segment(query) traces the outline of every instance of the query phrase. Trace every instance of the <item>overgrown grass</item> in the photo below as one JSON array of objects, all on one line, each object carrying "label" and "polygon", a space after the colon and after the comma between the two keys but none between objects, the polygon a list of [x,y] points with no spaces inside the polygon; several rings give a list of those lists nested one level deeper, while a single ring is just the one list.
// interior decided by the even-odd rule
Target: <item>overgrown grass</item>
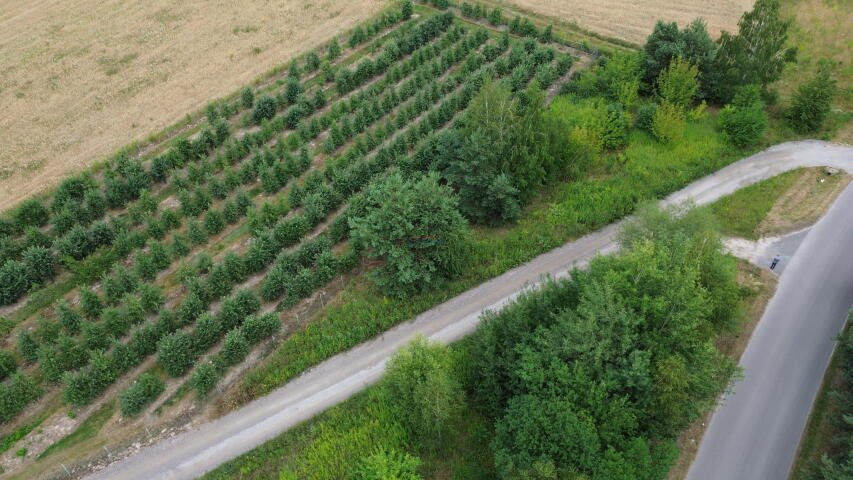
[{"label": "overgrown grass", "polygon": [[454,431],[458,433],[441,452],[427,452],[415,451],[414,442],[409,438],[399,420],[400,416],[384,386],[380,383],[247,453],[222,465],[202,478],[206,480],[238,480],[280,478],[284,479],[329,480],[349,478],[359,459],[379,449],[411,450],[421,458],[424,478],[463,478],[467,480],[488,480],[494,478],[489,442],[494,434],[489,422],[470,407],[457,420]]},{"label": "overgrown grass", "polygon": [[357,459],[372,452],[378,448],[394,448],[401,449],[406,447],[406,436],[392,409],[383,389],[374,387],[327,411],[317,417],[241,456],[224,464],[202,478],[211,479],[254,479],[279,478],[279,471],[285,468],[298,475],[300,479],[326,479],[345,478]]},{"label": "overgrown grass", "polygon": [[116,407],[116,400],[111,400],[103,405],[94,412],[73,431],[69,434],[51,445],[36,458],[41,459],[49,455],[86,440],[95,437],[101,429],[113,415]]},{"label": "overgrown grass", "polygon": [[765,180],[744,188],[707,206],[719,222],[723,234],[753,239],[758,238],[757,228],[777,201],[803,173],[804,169],[796,169]]},{"label": "overgrown grass", "polygon": [[[336,354],[346,350],[486,280],[502,273],[583,234],[593,231],[631,213],[641,201],[662,197],[720,168],[745,154],[728,148],[714,127],[715,119],[707,118],[687,125],[683,141],[673,145],[663,145],[641,131],[631,131],[628,146],[621,151],[605,154],[587,178],[553,186],[527,208],[521,220],[505,229],[476,229],[469,265],[461,277],[438,288],[403,300],[386,297],[359,278],[350,281],[337,301],[325,308],[309,326],[286,339],[262,364],[247,375],[241,386],[240,401],[246,401],[265,394],[292,379],[308,368]],[[562,115],[573,115],[574,109],[569,99],[558,98],[551,107]]]}]

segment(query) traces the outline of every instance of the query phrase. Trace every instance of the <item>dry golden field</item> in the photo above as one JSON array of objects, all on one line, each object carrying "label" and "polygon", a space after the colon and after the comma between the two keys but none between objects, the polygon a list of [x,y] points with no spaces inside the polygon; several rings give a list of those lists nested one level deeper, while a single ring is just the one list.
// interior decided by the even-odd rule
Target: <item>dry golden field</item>
[{"label": "dry golden field", "polygon": [[711,34],[716,37],[721,30],[736,31],[737,22],[743,12],[750,9],[754,0],[683,0],[677,1],[655,0],[614,0],[602,1],[570,0],[501,0],[492,2],[516,7],[569,22],[573,22],[582,28],[607,37],[616,38],[639,44],[643,43],[658,19],[677,22],[682,26],[697,17],[705,19]]},{"label": "dry golden field", "polygon": [[57,183],[65,176],[106,157],[120,147],[168,127],[215,98],[231,93],[275,67],[365,20],[387,5],[391,0],[189,0],[181,2],[162,0],[0,0],[0,205],[2,211],[15,202]]}]

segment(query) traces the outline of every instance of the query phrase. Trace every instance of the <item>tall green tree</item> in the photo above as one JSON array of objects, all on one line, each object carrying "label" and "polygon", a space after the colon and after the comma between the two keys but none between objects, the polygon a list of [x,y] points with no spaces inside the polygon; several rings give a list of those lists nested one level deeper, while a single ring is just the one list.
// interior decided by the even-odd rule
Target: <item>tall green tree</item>
[{"label": "tall green tree", "polygon": [[643,49],[643,80],[650,92],[662,72],[677,58],[682,58],[697,66],[699,71],[699,83],[698,98],[703,99],[708,98],[710,93],[709,87],[715,84],[717,74],[714,62],[717,52],[717,46],[708,33],[704,20],[697,18],[680,31],[675,22],[667,23],[658,20]]},{"label": "tall green tree", "polygon": [[660,75],[657,80],[657,92],[663,101],[675,106],[685,111],[690,107],[698,89],[698,68],[687,60],[679,57],[672,60],[670,64]]},{"label": "tall green tree", "polygon": [[752,10],[743,14],[738,23],[739,32],[735,35],[723,31],[720,40],[720,46],[715,59],[715,67],[719,76],[712,95],[720,103],[730,102],[738,87],[751,84],[759,85],[763,88],[780,78],[785,64],[795,60],[796,51],[786,46],[790,21],[781,18],[779,0],[757,0]]},{"label": "tall green tree", "polygon": [[406,179],[397,171],[369,186],[362,197],[353,200],[348,220],[352,239],[358,244],[367,248],[369,256],[383,260],[383,265],[371,272],[371,278],[386,294],[401,297],[432,288],[458,272],[461,264],[461,248],[465,241],[467,223],[457,209],[458,201],[456,195],[449,187],[439,184],[438,176],[433,174]]}]

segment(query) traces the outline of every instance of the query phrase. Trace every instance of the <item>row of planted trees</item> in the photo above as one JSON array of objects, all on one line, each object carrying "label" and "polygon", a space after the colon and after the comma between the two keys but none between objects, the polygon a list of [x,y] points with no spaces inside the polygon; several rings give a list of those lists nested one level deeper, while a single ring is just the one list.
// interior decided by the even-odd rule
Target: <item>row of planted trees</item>
[{"label": "row of planted trees", "polygon": [[[385,133],[377,137],[378,130],[370,130],[359,136],[351,149],[330,163],[324,175],[310,175],[300,184],[292,184],[284,203],[274,198],[261,206],[247,211],[245,200],[240,200],[238,215],[249,213],[248,221],[258,236],[244,256],[226,255],[221,263],[199,266],[200,280],[190,275],[185,276],[186,298],[177,307],[175,316],[163,315],[152,322],[141,320],[138,314],[114,315],[134,306],[135,300],[121,296],[136,293],[140,280],[154,278],[167,261],[186,255],[187,243],[201,244],[222,229],[224,223],[234,219],[228,192],[241,183],[259,178],[267,191],[274,194],[297,172],[288,171],[290,161],[300,169],[309,167],[303,153],[297,158],[277,149],[280,145],[299,146],[292,142],[278,142],[275,153],[252,156],[240,169],[250,165],[254,175],[238,174],[239,183],[224,175],[225,182],[205,173],[210,167],[188,168],[187,180],[174,176],[174,182],[196,181],[207,184],[207,188],[194,187],[177,190],[181,213],[189,218],[186,233],[176,232],[172,244],[153,243],[139,253],[131,271],[120,267],[104,280],[105,301],[87,292],[86,304],[107,303],[110,313],[96,318],[125,318],[123,323],[103,322],[102,340],[93,354],[86,355],[83,347],[99,336],[91,317],[80,321],[83,343],[62,341],[74,362],[63,363],[72,370],[80,367],[80,361],[87,360],[86,367],[65,376],[66,400],[73,404],[87,403],[121,374],[152,352],[152,344],[159,351],[170,352],[169,339],[191,324],[200,336],[209,331],[220,331],[228,344],[193,374],[191,384],[203,394],[251,342],[243,342],[245,335],[238,331],[206,328],[211,321],[200,315],[211,301],[224,294],[245,278],[241,265],[250,272],[262,270],[275,258],[274,266],[257,290],[265,301],[272,301],[284,294],[283,307],[291,305],[327,281],[339,271],[351,268],[351,260],[339,262],[327,250],[315,263],[300,264],[284,253],[275,255],[282,247],[295,244],[347,197],[388,166],[404,159],[407,152],[433,131],[442,127],[469,103],[485,76],[505,75],[554,61],[555,55],[531,44],[516,45],[499,71],[489,66],[510,46],[506,36],[497,44],[484,47],[485,56],[476,51],[486,38],[482,33],[463,36],[455,29],[443,47],[448,48],[461,40],[458,46],[430,64],[420,62],[407,74],[450,67],[456,62],[462,62],[462,67],[428,90],[427,97],[416,95],[405,118],[415,120],[403,134],[391,135],[407,122],[384,123]],[[128,392],[128,411],[140,408],[139,397],[159,395],[159,389],[146,381]],[[175,342],[179,358],[197,358],[204,350],[199,342]],[[349,226],[345,218],[332,223],[334,242],[344,238]],[[384,137],[388,147],[379,148],[370,167],[359,158],[383,142]],[[149,305],[162,305],[163,292],[146,290]],[[270,222],[298,205],[304,212],[280,222]],[[213,201],[226,198],[223,210],[210,210]],[[527,82],[531,76],[516,75],[511,83]],[[128,346],[116,341],[129,333],[131,328]],[[571,62],[563,61],[557,68],[567,69]],[[206,211],[203,222],[193,220]],[[405,109],[393,113],[398,119]],[[172,222],[167,218],[165,232]],[[166,352],[163,362],[172,357]],[[63,350],[57,345],[52,352]],[[143,311],[156,311],[157,306]]]},{"label": "row of planted trees", "polygon": [[[159,289],[140,283],[151,279],[175,260],[187,255],[193,245],[205,244],[207,238],[220,232],[226,224],[236,223],[252,203],[245,191],[239,190],[233,199],[226,197],[240,184],[253,183],[257,178],[261,160],[257,155],[248,162],[250,169],[241,168],[237,174],[228,174],[229,163],[233,165],[249,152],[270,139],[275,130],[265,123],[261,130],[227,141],[214,162],[198,158],[210,149],[199,147],[211,137],[203,133],[194,141],[178,140],[175,146],[149,163],[123,160],[129,167],[114,167],[125,174],[120,181],[129,186],[140,177],[146,185],[165,179],[168,170],[187,166],[187,178],[176,174],[172,178],[181,206],[179,210],[164,209],[159,220],[154,216],[158,210],[157,201],[144,189],[140,199],[131,203],[126,214],[111,217],[108,222],[98,222],[89,227],[78,225],[55,243],[55,248],[64,252],[62,258],[82,259],[100,246],[111,246],[107,260],[114,261],[137,248],[130,270],[120,266],[102,278],[103,298],[85,287],[81,294],[81,308],[86,314],[59,305],[56,320],[41,319],[34,334],[23,330],[18,334],[18,348],[22,361],[33,362],[43,359],[43,368],[51,371],[50,379],[57,380],[63,373],[91,363],[84,373],[103,372],[86,386],[69,377],[69,385],[78,385],[83,391],[97,392],[110,383],[110,379],[151,353],[151,342],[169,331],[169,322],[160,322],[164,328],[147,328],[137,351],[128,356],[117,340],[128,334],[129,329],[162,306],[164,294]],[[65,181],[57,192],[56,198],[90,198],[99,188],[93,176],[83,176]],[[3,391],[3,399],[13,401],[15,408],[4,409],[4,421],[40,393],[40,388],[23,389],[11,388],[19,384],[33,384],[24,375],[16,374],[23,382],[9,383],[10,389]],[[212,123],[218,123],[234,113],[228,104],[207,109]],[[368,37],[402,19],[401,15],[394,13],[370,28]],[[303,154],[294,159],[296,171],[287,170],[284,174],[297,175],[308,168],[308,156],[303,148]],[[55,262],[56,254],[47,247],[42,247],[46,252],[44,261],[35,255],[26,255],[27,262],[46,261]],[[278,157],[264,159],[270,163],[290,162],[292,157],[277,149]],[[226,171],[223,181],[210,176],[210,172],[224,167]],[[29,281],[40,271],[25,264],[29,271],[23,278]],[[133,306],[145,303],[142,314],[127,314]],[[175,229],[172,244],[163,243],[164,235]],[[209,208],[220,199],[225,199],[222,210]],[[69,398],[91,398],[91,394],[68,394]],[[43,210],[33,225],[47,221]],[[209,181],[208,190],[192,186]],[[128,228],[144,223],[142,231],[132,231]],[[181,229],[181,215],[188,218],[185,229]],[[13,292],[8,301],[16,300],[20,292]],[[224,142],[227,138],[227,130],[217,141]],[[88,280],[98,280],[99,271]],[[97,356],[99,352],[112,352],[106,356]],[[202,221],[193,220],[206,212]],[[10,373],[18,366],[10,364]],[[72,338],[81,334],[79,342]],[[15,394],[19,389],[27,394]],[[113,363],[102,368],[97,365]]]}]

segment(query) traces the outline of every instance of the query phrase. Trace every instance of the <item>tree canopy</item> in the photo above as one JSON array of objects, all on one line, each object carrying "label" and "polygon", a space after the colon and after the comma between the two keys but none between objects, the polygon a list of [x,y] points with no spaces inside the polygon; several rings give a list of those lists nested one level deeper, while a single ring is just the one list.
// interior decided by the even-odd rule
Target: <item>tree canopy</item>
[{"label": "tree canopy", "polygon": [[[663,211],[647,208],[620,233],[621,254],[593,259],[588,271],[573,271],[571,280],[558,281],[523,297],[500,313],[490,315],[475,336],[468,368],[469,388],[483,411],[495,420],[494,452],[497,471],[502,478],[562,478],[571,472],[596,478],[657,479],[664,477],[675,455],[673,437],[715,401],[735,371],[735,366],[715,349],[712,337],[737,317],[735,272],[706,213],[682,209]],[[535,477],[539,471],[557,471],[553,477]]]},{"label": "tree canopy", "polygon": [[397,171],[370,185],[361,197],[352,201],[349,222],[352,238],[358,244],[367,248],[368,255],[382,260],[383,264],[372,272],[371,278],[386,294],[401,297],[431,288],[453,275],[463,262],[459,253],[465,239],[467,223],[457,209],[458,199],[449,187],[439,184],[437,174],[419,175],[407,180]]}]

